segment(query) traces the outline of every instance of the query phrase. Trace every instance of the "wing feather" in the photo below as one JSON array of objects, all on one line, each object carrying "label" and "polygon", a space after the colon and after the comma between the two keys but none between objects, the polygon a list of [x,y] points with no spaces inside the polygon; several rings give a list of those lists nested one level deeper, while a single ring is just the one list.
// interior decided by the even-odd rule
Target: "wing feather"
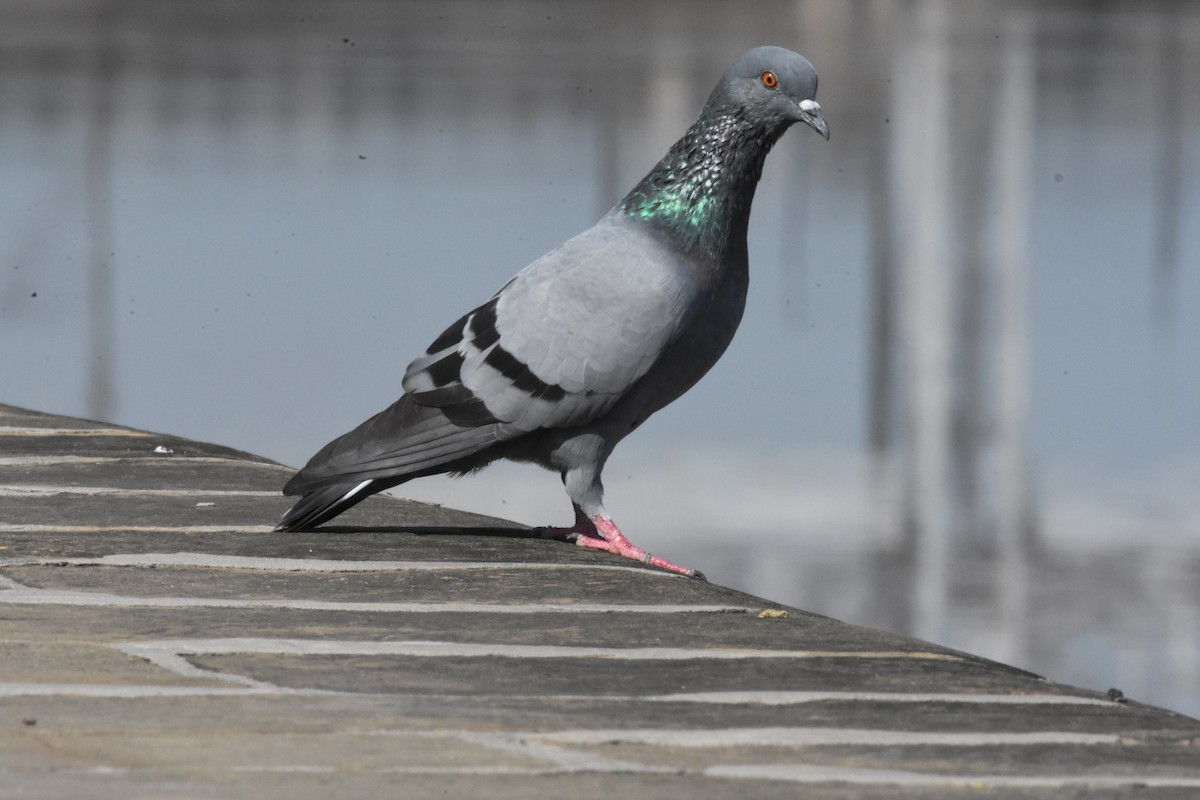
[{"label": "wing feather", "polygon": [[452,324],[406,372],[403,385],[417,402],[448,410],[475,400],[499,423],[498,434],[503,439],[540,429],[582,425],[608,412],[652,366],[683,327],[697,289],[676,258],[646,232],[623,225],[613,215],[529,265],[490,300]]},{"label": "wing feather", "polygon": [[412,477],[475,456],[498,442],[495,420],[489,417],[481,424],[464,424],[442,409],[418,403],[407,393],[391,406],[325,446],[284,487],[285,495],[306,494],[331,485],[376,478]]}]

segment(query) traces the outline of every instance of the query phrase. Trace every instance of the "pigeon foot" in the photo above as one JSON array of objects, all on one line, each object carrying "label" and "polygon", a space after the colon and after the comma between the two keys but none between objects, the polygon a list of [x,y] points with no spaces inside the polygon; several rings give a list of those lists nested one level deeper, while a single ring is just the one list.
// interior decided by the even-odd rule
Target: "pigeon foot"
[{"label": "pigeon foot", "polygon": [[578,546],[612,553],[689,577],[707,580],[702,572],[684,567],[652,554],[632,544],[609,517],[601,515],[590,518],[585,517],[580,514],[574,527],[568,528],[549,527],[540,529],[543,536],[574,543]]}]

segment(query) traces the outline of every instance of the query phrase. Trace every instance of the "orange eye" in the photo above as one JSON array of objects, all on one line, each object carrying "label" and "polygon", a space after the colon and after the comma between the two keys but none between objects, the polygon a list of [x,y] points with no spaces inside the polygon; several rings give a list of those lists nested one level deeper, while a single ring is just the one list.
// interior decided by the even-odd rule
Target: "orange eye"
[{"label": "orange eye", "polygon": [[764,86],[769,89],[773,89],[777,87],[778,83],[778,78],[774,72],[768,70],[761,73],[760,80]]}]

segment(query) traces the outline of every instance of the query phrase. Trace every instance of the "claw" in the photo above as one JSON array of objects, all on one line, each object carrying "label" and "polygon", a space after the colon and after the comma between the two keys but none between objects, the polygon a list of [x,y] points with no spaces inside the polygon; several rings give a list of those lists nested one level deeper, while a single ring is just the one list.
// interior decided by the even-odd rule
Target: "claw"
[{"label": "claw", "polygon": [[689,577],[707,580],[701,572],[680,566],[654,555],[632,544],[609,517],[601,515],[591,518],[580,515],[575,526],[568,528],[558,528],[550,527],[538,529],[542,537],[571,542],[578,546],[608,552]]}]

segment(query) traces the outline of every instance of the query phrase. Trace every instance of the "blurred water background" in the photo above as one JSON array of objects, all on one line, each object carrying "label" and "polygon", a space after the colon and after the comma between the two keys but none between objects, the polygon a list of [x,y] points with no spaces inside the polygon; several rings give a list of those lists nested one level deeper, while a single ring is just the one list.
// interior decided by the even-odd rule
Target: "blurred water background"
[{"label": "blurred water background", "polygon": [[[516,269],[591,223],[622,196],[691,122],[717,78],[742,50],[768,42],[800,50],[817,66],[831,143],[798,128],[769,157],[751,225],[752,286],[747,316],[729,353],[702,383],[619,448],[606,473],[609,508],[634,540],[727,584],[833,616],[979,652],[1062,680],[1200,714],[1200,92],[1200,3],[1132,2],[542,2],[538,0],[278,2],[154,0],[7,0],[0,20],[0,402],[213,440],[300,466],[319,446],[394,400],[404,367],[452,318],[491,295]],[[570,510],[555,475],[502,465],[465,480],[424,478],[399,493],[536,524],[569,522]]]}]

